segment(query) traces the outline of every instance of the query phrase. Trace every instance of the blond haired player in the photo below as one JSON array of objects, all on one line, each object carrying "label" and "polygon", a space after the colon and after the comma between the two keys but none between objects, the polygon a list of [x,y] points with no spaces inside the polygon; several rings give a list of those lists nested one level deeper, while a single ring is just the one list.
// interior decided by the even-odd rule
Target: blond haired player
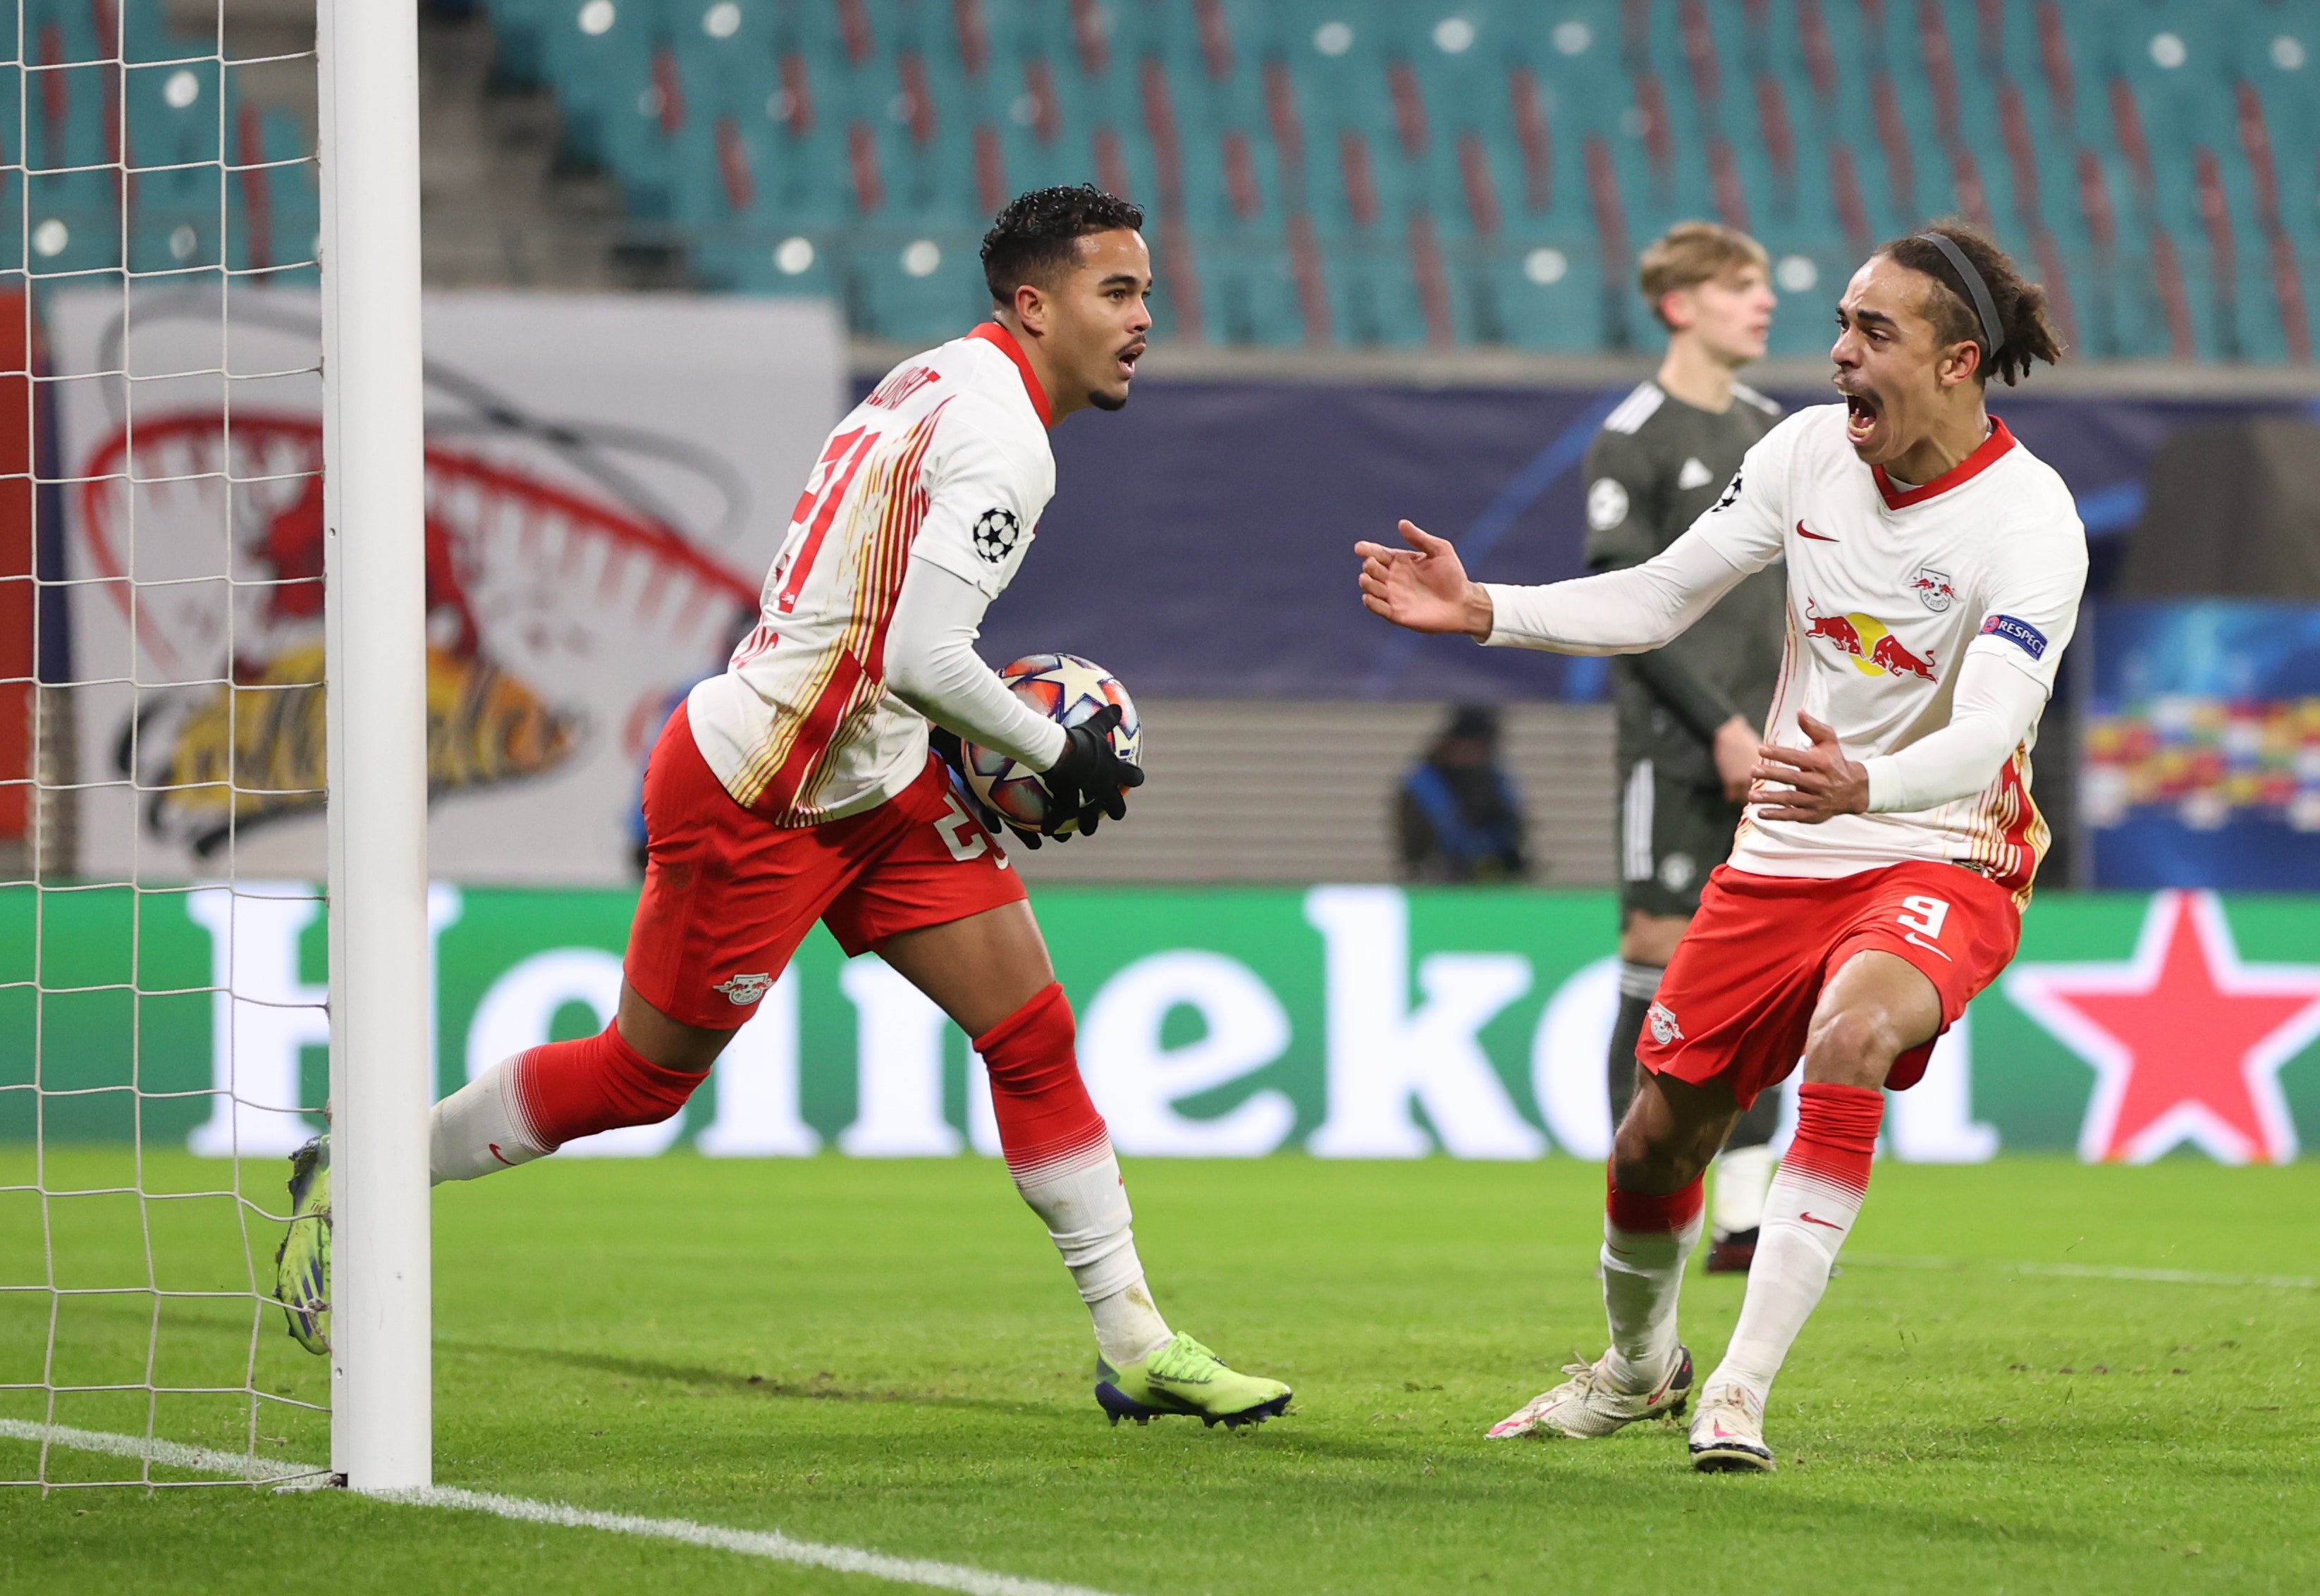
[{"label": "blond haired player", "polygon": [[[1771,567],[1743,579],[1681,637],[1660,648],[1614,662],[1620,875],[1619,1003],[1606,1060],[1613,1123],[1632,1101],[1645,1016],[1713,867],[1728,857],[1781,666],[1784,575]],[[1656,376],[1637,385],[1607,418],[1585,458],[1588,569],[1600,573],[1640,565],[1661,553],[1713,503],[1747,451],[1779,422],[1780,407],[1736,380],[1736,370],[1763,356],[1775,304],[1765,249],[1745,232],[1708,221],[1685,221],[1649,244],[1639,259],[1638,288],[1670,339]],[[1745,1273],[1753,1256],[1773,1161],[1770,1142],[1778,1125],[1779,1098],[1769,1094],[1741,1118],[1713,1167],[1708,1270]]]},{"label": "blond haired player", "polygon": [[[875,950],[959,1023],[987,1066],[996,1124],[1011,1178],[1048,1231],[1092,1317],[1099,1351],[1095,1396],[1114,1421],[1180,1413],[1238,1426],[1283,1412],[1290,1388],[1237,1372],[1164,1320],[1144,1280],[1117,1158],[1075,1065],[1074,1019],[1019,878],[981,817],[965,806],[929,743],[938,726],[1029,763],[1058,800],[1053,827],[1119,817],[1142,773],[1111,748],[1116,706],[1067,731],[1011,694],[973,648],[985,609],[1020,567],[1055,484],[1047,430],[1076,410],[1122,408],[1148,333],[1151,269],[1136,206],[1084,185],[1025,193],[1001,213],[982,248],[995,319],[895,368],[838,425],[801,494],[762,592],[761,617],[721,675],[696,685],[659,739],[644,785],[648,858],[615,1021],[596,1038],[546,1044],[497,1063],[437,1107],[431,1129],[434,1180],[472,1179],[538,1158],[580,1137],[677,1113],[819,919],[850,957]],[[300,1154],[277,1287],[299,1340],[322,1351],[327,1318],[327,1163],[319,1144]]]},{"label": "blond haired player", "polygon": [[1884,246],[1853,277],[1838,305],[1834,377],[1844,402],[1795,413],[1755,445],[1716,504],[1660,557],[1632,569],[1533,589],[1472,584],[1449,544],[1402,521],[1408,549],[1357,544],[1367,607],[1410,629],[1571,653],[1620,653],[1661,647],[1748,574],[1787,558],[1787,657],[1732,860],[1717,870],[1647,1017],[1643,1081],[1615,1138],[1601,1256],[1611,1347],[1491,1432],[1599,1437],[1636,1419],[1683,1411],[1694,1374],[1675,1319],[1682,1267],[1700,1226],[1700,1174],[1741,1111],[1803,1062],[1798,1129],[1771,1192],[1740,1317],[1723,1361],[1702,1387],[1689,1437],[1695,1468],[1771,1470],[1763,1422],[1771,1383],[1821,1294],[1865,1194],[1886,1087],[1903,1090],[1921,1077],[1935,1039],[2009,961],[2047,831],[2029,793],[2035,728],[2073,629],[2087,566],[2084,533],[2067,487],[1983,407],[1988,376],[2016,379],[2061,352],[2039,289],[1980,233],[1953,222]]}]

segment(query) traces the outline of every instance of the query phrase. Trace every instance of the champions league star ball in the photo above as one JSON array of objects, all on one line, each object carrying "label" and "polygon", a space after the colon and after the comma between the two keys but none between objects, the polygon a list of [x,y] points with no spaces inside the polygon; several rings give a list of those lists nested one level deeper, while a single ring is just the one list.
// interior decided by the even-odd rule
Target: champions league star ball
[{"label": "champions league star ball", "polygon": [[[1050,653],[1020,657],[998,673],[1014,693],[1034,709],[1067,728],[1081,724],[1110,704],[1119,705],[1122,718],[1110,738],[1114,752],[1126,762],[1139,763],[1140,720],[1131,699],[1120,682],[1098,665],[1076,655]],[[1054,803],[1038,774],[1004,753],[965,741],[961,749],[967,782],[981,801],[1010,821],[1029,831],[1044,830]],[[1053,834],[1070,835],[1077,831],[1076,819],[1065,820]]]}]

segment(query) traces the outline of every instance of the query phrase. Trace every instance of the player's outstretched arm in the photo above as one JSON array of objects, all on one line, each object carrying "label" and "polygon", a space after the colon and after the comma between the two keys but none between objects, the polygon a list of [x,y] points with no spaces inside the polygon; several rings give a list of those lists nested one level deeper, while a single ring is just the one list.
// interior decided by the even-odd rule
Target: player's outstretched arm
[{"label": "player's outstretched arm", "polygon": [[1660,555],[1640,566],[1538,587],[1473,583],[1450,544],[1404,521],[1399,526],[1410,547],[1402,550],[1366,541],[1356,544],[1364,603],[1371,611],[1415,631],[1465,634],[1488,643],[1589,655],[1631,653],[1659,648],[1682,632],[1755,566],[1737,567],[1695,527]]},{"label": "player's outstretched arm", "polygon": [[1491,595],[1468,577],[1450,541],[1430,535],[1405,518],[1398,526],[1409,547],[1400,549],[1365,540],[1355,543],[1355,550],[1363,561],[1359,580],[1364,606],[1397,624],[1427,634],[1461,633],[1486,639],[1493,630]]}]

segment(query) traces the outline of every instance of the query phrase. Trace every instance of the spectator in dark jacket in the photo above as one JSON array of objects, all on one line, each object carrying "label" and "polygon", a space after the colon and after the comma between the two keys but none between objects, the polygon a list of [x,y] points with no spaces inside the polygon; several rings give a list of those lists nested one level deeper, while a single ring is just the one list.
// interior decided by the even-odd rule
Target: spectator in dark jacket
[{"label": "spectator in dark jacket", "polygon": [[1523,849],[1523,818],[1518,792],[1500,764],[1500,727],[1497,711],[1486,705],[1459,706],[1422,761],[1404,780],[1396,796],[1397,831],[1405,877],[1418,881],[1482,883],[1521,880],[1528,874]]}]

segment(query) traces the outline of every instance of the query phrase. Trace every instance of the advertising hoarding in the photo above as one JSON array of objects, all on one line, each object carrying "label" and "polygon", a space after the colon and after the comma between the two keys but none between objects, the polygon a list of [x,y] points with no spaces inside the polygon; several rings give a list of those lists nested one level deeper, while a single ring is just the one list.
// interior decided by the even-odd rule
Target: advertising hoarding
[{"label": "advertising hoarding", "polygon": [[[1036,904],[1078,1015],[1081,1064],[1120,1149],[1130,1156],[1252,1156],[1298,1149],[1329,1157],[1600,1158],[1609,1144],[1603,1059],[1616,1001],[1615,902],[1603,893],[1328,885],[1310,888],[1185,891],[1044,888]],[[2020,957],[1943,1042],[1925,1083],[1891,1099],[1888,1150],[1905,1160],[1976,1161],[2007,1149],[2074,1149],[2088,1159],[2143,1160],[2182,1149],[2233,1162],[2288,1160],[2320,1118],[2320,900],[2170,892],[2153,894],[2042,893],[2026,916]],[[9,891],[0,896],[0,982],[29,983],[38,914],[43,997],[23,984],[0,986],[0,1139],[32,1134],[32,1039],[39,1038],[45,1137],[59,1141],[144,1137],[213,1154],[285,1152],[320,1125],[281,1106],[322,1101],[327,1036],[323,915],[311,886],[169,893]],[[987,1093],[963,1035],[875,956],[850,962],[817,929],[684,1113],[665,1124],[613,1131],[567,1151],[638,1156],[688,1146],[709,1155],[945,1156],[997,1151]],[[432,899],[438,1093],[526,1046],[598,1030],[614,1010],[633,891],[437,886]]]}]

